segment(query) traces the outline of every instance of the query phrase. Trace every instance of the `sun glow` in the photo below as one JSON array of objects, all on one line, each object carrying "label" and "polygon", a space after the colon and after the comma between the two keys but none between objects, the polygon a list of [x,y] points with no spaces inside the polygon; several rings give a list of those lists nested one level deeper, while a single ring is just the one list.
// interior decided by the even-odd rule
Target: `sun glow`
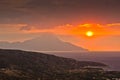
[{"label": "sun glow", "polygon": [[94,35],[94,32],[90,31],[87,31],[86,34],[86,36],[91,37]]}]

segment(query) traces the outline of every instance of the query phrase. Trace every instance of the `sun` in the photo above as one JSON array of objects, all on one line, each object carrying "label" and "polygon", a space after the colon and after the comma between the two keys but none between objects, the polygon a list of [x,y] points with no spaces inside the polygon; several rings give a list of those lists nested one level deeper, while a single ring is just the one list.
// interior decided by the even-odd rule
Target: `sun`
[{"label": "sun", "polygon": [[86,34],[86,36],[91,37],[95,34],[94,33],[93,31],[87,31]]}]

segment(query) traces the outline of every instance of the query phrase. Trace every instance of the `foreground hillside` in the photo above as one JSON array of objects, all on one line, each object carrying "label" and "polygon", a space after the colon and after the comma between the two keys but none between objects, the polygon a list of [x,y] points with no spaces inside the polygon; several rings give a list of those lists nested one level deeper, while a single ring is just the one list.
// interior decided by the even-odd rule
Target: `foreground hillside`
[{"label": "foreground hillside", "polygon": [[86,66],[97,66],[101,67],[100,66],[104,67],[107,65],[100,63],[96,62],[84,61],[78,61],[71,59],[60,57],[59,57],[52,55],[44,54],[35,52],[31,52],[16,50],[5,50],[1,49],[0,52],[0,76],[2,76],[2,78],[7,78],[8,76],[8,78],[12,77],[16,78],[15,77],[20,79],[21,77],[22,79],[23,80],[25,78],[29,79],[29,78],[31,79],[38,78],[36,79],[41,78],[46,78],[51,76],[57,73],[69,72],[70,71],[80,69]]}]

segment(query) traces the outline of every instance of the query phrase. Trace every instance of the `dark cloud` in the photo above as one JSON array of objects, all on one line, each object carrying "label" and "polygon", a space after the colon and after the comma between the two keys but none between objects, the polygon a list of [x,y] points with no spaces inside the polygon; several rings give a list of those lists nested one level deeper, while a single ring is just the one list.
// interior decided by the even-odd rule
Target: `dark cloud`
[{"label": "dark cloud", "polygon": [[27,26],[24,26],[19,29],[21,30],[31,30],[31,27]]},{"label": "dark cloud", "polygon": [[36,0],[30,0],[25,6],[25,7],[36,8],[34,9],[40,8],[50,10],[54,9],[52,10],[54,10],[58,9],[59,12],[59,9],[63,10],[69,10],[67,11],[71,10],[75,11],[76,10],[96,10],[94,11],[98,10],[102,10],[103,12],[103,10],[107,11],[105,10],[109,11],[110,10],[119,11],[120,5],[119,6],[120,1],[118,0],[38,0],[40,1]]},{"label": "dark cloud", "polygon": [[48,28],[54,26],[63,24],[68,23],[79,23],[83,21],[93,21],[105,23],[118,22],[120,21],[120,4],[119,6],[120,0],[0,0],[0,22],[3,23],[26,23],[30,25],[35,25],[33,26]]}]

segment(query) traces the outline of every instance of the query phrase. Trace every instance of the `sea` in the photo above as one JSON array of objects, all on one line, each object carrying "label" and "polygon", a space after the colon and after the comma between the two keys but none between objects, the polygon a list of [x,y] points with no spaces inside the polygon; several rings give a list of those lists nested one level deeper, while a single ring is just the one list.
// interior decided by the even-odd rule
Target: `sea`
[{"label": "sea", "polygon": [[120,71],[120,52],[118,51],[119,52],[115,51],[117,52],[113,51],[96,51],[84,52],[80,52],[70,51],[72,52],[66,51],[54,51],[50,52],[45,52],[45,53],[54,55],[62,57],[71,58],[81,61],[89,61],[100,62],[105,64],[109,66],[110,70],[115,71]]}]

